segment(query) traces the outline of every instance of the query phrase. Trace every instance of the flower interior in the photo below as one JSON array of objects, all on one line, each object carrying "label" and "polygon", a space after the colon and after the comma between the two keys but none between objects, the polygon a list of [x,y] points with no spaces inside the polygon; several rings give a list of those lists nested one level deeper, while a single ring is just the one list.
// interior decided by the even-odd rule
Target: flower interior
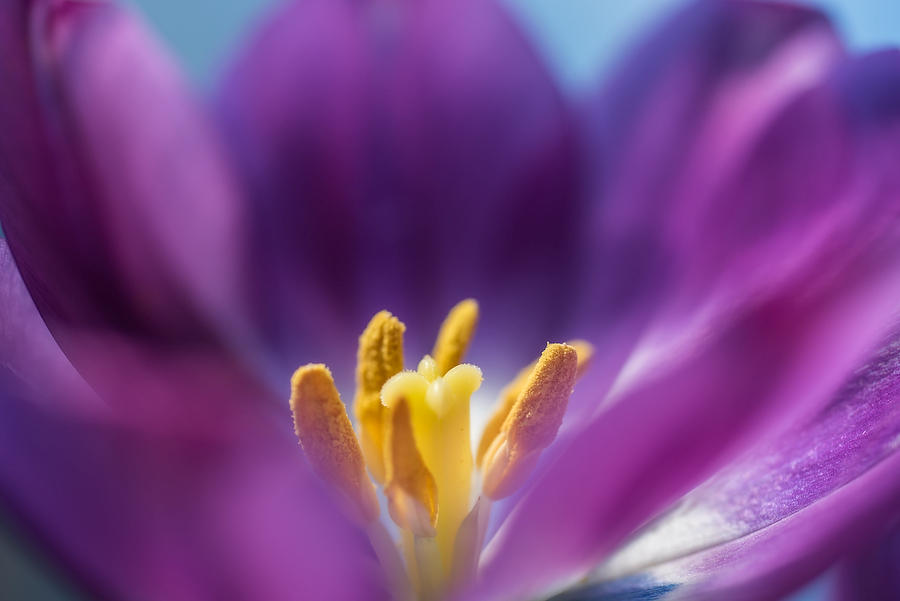
[{"label": "flower interior", "polygon": [[[470,398],[483,382],[480,368],[462,361],[474,333],[478,317],[478,304],[469,298],[454,306],[441,326],[432,353],[421,359],[415,371],[404,371],[403,342],[404,324],[386,310],[375,314],[360,337],[353,408],[358,427],[355,431],[328,368],[320,363],[301,366],[292,377],[291,405],[296,432],[310,465],[337,493],[349,515],[366,529],[397,599],[438,599],[472,579],[476,573],[492,502],[513,494],[530,475],[542,451],[555,439],[577,377],[583,373],[593,351],[589,343],[548,344],[537,360],[523,369],[503,391],[473,453],[470,420]],[[381,521],[375,483],[383,489],[389,515],[399,533],[399,544]]]}]

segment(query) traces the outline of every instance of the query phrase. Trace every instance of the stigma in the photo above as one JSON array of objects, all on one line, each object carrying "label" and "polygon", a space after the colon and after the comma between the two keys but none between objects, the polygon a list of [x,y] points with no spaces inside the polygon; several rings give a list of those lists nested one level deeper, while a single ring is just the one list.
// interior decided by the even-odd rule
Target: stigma
[{"label": "stigma", "polygon": [[[593,352],[588,342],[548,343],[539,357],[504,388],[477,445],[473,447],[470,420],[470,398],[482,386],[482,369],[463,362],[480,316],[477,302],[468,298],[452,308],[440,328],[432,352],[421,359],[414,370],[404,370],[404,323],[385,310],[374,315],[360,336],[357,353],[356,388],[353,399],[354,429],[328,368],[314,363],[300,367],[292,377],[290,403],[299,442],[313,471],[330,486],[349,517],[366,529],[397,599],[438,600],[476,576],[492,501],[512,495],[528,481],[543,450],[555,440],[577,378],[584,373]],[[393,532],[384,526],[376,493],[376,484],[382,489]]]}]

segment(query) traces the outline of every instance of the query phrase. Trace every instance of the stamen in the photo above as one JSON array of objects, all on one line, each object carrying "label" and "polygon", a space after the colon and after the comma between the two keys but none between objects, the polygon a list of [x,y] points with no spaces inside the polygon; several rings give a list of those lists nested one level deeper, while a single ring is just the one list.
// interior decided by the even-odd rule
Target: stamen
[{"label": "stamen", "polygon": [[411,531],[418,537],[434,537],[436,533],[435,526],[438,513],[437,496],[437,487],[433,476],[426,466],[416,444],[413,432],[408,404],[405,399],[399,398],[395,402],[385,428],[385,454],[386,482],[385,493],[388,499],[389,513],[397,525]]},{"label": "stamen", "polygon": [[333,485],[350,500],[357,516],[365,524],[376,519],[379,512],[374,486],[367,476],[361,450],[356,438],[350,421],[328,368],[321,364],[309,364],[296,370],[291,381],[292,394],[290,400],[297,436],[311,466],[320,477]]},{"label": "stamen", "polygon": [[515,378],[501,390],[496,408],[485,425],[476,452],[476,463],[481,468],[484,464],[484,458],[490,446],[501,430],[502,426],[517,400],[537,362],[535,361],[518,372]]},{"label": "stamen", "polygon": [[483,491],[487,497],[496,500],[512,494],[522,483],[534,467],[542,450],[554,440],[560,425],[574,385],[578,363],[577,351],[574,347],[564,344],[548,344],[541,356],[503,424],[500,432],[493,441],[484,456],[485,471],[483,485]]},{"label": "stamen", "polygon": [[381,311],[372,318],[359,339],[356,379],[357,387],[353,404],[354,412],[360,425],[360,440],[364,457],[373,477],[380,483],[385,483],[384,450],[384,423],[383,408],[380,401],[380,391],[385,382],[403,369],[403,336],[406,326],[387,311]]},{"label": "stamen", "polygon": [[[455,537],[459,526],[469,511],[469,507],[473,462],[471,450],[469,418],[469,400],[472,393],[480,386],[482,377],[480,369],[471,365],[459,365],[448,371],[444,377],[426,378],[432,375],[433,360],[427,358],[420,363],[421,372],[403,372],[390,379],[382,389],[382,402],[392,408],[402,399],[408,403],[414,437],[425,464],[433,476],[437,486],[439,510],[436,523],[436,541],[440,556],[444,578],[449,576]],[[419,565],[420,573],[426,567]]]},{"label": "stamen", "polygon": [[[478,445],[477,456],[483,471],[481,494],[472,508],[473,460],[470,432],[470,396],[482,385],[481,369],[461,362],[472,339],[478,319],[478,304],[469,298],[455,305],[443,322],[431,356],[425,355],[415,371],[402,371],[404,324],[387,311],[376,313],[360,336],[353,409],[359,423],[358,441],[329,370],[322,364],[308,364],[293,374],[290,404],[298,437],[312,469],[346,498],[349,512],[364,526],[396,599],[431,601],[447,598],[475,576],[493,501],[503,498],[515,491],[532,471],[543,450],[556,438],[574,383],[588,365],[594,349],[589,343],[548,344],[539,359],[521,371],[505,389]],[[379,509],[374,487],[366,472],[366,467],[383,488],[391,518],[399,527],[403,558],[392,536],[378,519]]]},{"label": "stamen", "polygon": [[[485,454],[501,430],[502,426],[526,384],[537,363],[536,360],[520,371],[512,381],[501,390],[496,408],[484,427],[476,453],[476,462],[479,467],[483,467]],[[576,379],[580,378],[586,371],[594,354],[594,347],[589,342],[582,340],[575,340],[567,343],[576,350],[577,358]]]},{"label": "stamen", "polygon": [[478,319],[478,303],[473,299],[467,299],[460,302],[451,309],[441,326],[432,354],[436,363],[438,375],[442,376],[461,362],[472,339]]}]

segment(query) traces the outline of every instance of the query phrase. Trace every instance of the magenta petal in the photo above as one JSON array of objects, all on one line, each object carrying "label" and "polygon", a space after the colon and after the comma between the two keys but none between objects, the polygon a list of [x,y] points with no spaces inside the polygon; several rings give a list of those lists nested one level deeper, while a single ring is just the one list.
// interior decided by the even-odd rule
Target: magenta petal
[{"label": "magenta petal", "polygon": [[[166,403],[158,389],[181,377],[182,408],[172,408],[163,428],[147,420],[128,421],[110,416],[73,419],[4,393],[0,407],[0,494],[5,511],[12,511],[20,527],[88,593],[104,599],[167,599],[172,601],[331,599],[371,601],[388,598],[379,567],[364,535],[342,517],[334,501],[307,467],[285,414],[234,396],[250,392],[237,386],[229,372],[221,372],[204,362],[184,362],[161,383],[135,372],[121,375],[131,379],[131,394]],[[46,399],[42,406],[52,406],[56,399]]]},{"label": "magenta petal", "polygon": [[8,83],[0,94],[0,218],[25,281],[52,332],[65,345],[68,328],[99,327],[161,339],[208,336],[210,322],[232,321],[240,298],[235,280],[240,263],[236,199],[222,155],[198,107],[193,102],[173,65],[129,12],[114,3],[69,1],[4,2],[0,14],[3,43],[0,71]]},{"label": "magenta petal", "polygon": [[[406,321],[417,353],[427,350],[428,338],[450,305],[467,296],[477,296],[487,316],[481,340],[489,342],[505,334],[504,348],[523,350],[510,361],[527,360],[570,315],[564,308],[573,291],[572,266],[577,265],[577,204],[575,196],[575,144],[565,108],[546,71],[498,2],[479,0],[452,2],[367,2],[300,0],[285,6],[253,39],[224,82],[220,100],[224,122],[258,202],[256,221],[260,265],[259,301],[271,336],[296,359],[310,360],[309,350],[327,333],[337,349],[353,348],[358,331],[373,312],[386,307]],[[519,328],[526,315],[538,328]]]}]

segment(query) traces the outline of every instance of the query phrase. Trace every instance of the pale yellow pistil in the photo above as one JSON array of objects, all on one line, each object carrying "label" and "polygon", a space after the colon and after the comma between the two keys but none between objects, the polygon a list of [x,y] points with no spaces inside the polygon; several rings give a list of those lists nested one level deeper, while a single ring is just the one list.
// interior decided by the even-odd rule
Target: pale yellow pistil
[{"label": "pale yellow pistil", "polygon": [[443,377],[437,376],[434,359],[427,357],[420,362],[418,371],[400,373],[387,382],[382,391],[382,401],[388,408],[404,402],[410,407],[412,428],[416,442],[429,472],[433,475],[438,491],[438,510],[435,535],[444,579],[449,576],[456,532],[470,509],[470,502],[473,461],[471,448],[469,402],[472,393],[480,387],[482,376],[480,369],[472,365],[459,365],[449,370]]},{"label": "pale yellow pistil", "polygon": [[[374,316],[360,337],[354,410],[359,427],[358,441],[327,367],[315,364],[299,367],[292,380],[291,406],[298,436],[312,468],[346,498],[348,512],[364,525],[398,599],[438,599],[475,573],[492,501],[513,493],[526,480],[543,449],[555,438],[576,379],[584,371],[593,349],[586,343],[548,344],[540,358],[523,370],[503,391],[496,411],[482,435],[477,455],[482,474],[482,490],[472,491],[474,466],[470,428],[470,397],[482,384],[482,371],[474,365],[460,364],[473,336],[478,317],[478,304],[469,298],[454,307],[442,325],[431,356],[423,357],[415,371],[403,371],[403,323],[384,310]],[[383,488],[389,515],[400,530],[403,561],[397,545],[378,520],[379,509],[372,483],[365,468]]]}]

